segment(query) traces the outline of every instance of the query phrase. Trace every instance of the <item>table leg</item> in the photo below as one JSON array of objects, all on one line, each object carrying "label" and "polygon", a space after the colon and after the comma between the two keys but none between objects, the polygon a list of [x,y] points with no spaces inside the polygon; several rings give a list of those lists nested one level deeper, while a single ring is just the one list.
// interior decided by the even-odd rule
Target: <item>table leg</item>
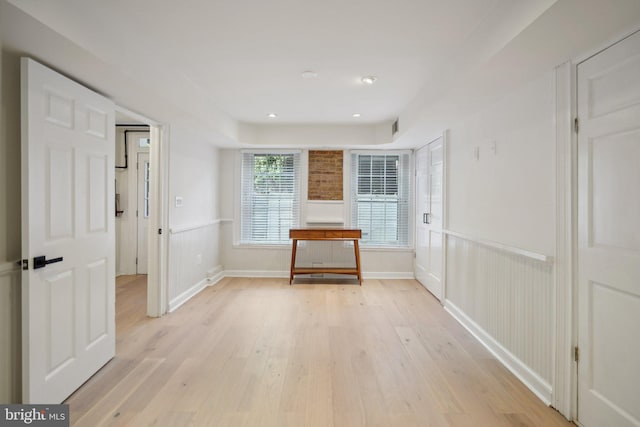
[{"label": "table leg", "polygon": [[290,284],[291,286],[293,280],[294,274],[296,256],[297,246],[297,239],[293,239],[292,250],[291,260],[290,273]]},{"label": "table leg", "polygon": [[357,239],[354,239],[354,247],[356,264],[357,272],[357,276],[359,281],[360,287],[362,284],[362,280],[360,264],[360,259],[359,244]]}]

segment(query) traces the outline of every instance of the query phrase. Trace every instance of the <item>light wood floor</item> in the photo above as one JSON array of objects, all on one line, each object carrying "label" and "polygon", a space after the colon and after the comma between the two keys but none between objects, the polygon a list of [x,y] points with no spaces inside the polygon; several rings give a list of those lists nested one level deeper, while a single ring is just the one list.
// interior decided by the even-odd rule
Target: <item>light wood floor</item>
[{"label": "light wood floor", "polygon": [[289,287],[287,279],[264,279],[228,278],[202,292],[175,312],[157,320],[145,318],[145,276],[129,276],[117,280],[117,356],[69,399],[72,425],[80,426],[117,425],[144,426],[348,426],[572,426],[559,413],[545,406],[462,328],[421,285],[412,280],[365,280],[362,286],[342,284],[297,284]]}]

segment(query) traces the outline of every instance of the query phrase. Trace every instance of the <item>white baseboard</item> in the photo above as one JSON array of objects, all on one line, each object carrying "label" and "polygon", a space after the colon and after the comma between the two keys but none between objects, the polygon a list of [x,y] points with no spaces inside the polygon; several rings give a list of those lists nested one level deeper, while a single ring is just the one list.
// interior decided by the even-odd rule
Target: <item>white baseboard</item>
[{"label": "white baseboard", "polygon": [[185,291],[169,302],[168,312],[173,312],[182,305],[205,288],[208,284],[207,279],[203,279]]},{"label": "white baseboard", "polygon": [[536,395],[547,405],[550,405],[552,396],[552,388],[550,384],[545,381],[525,364],[506,349],[497,341],[449,300],[445,300],[444,308],[448,312],[480,342],[492,354]]},{"label": "white baseboard", "polygon": [[415,276],[413,272],[362,272],[363,279],[415,279]]},{"label": "white baseboard", "polygon": [[207,276],[206,280],[208,286],[213,286],[225,277],[224,271],[221,265],[220,265],[208,271],[207,272]]},{"label": "white baseboard", "polygon": [[288,271],[272,271],[250,270],[224,270],[224,277],[238,277],[261,278],[289,278],[290,272]]},{"label": "white baseboard", "polygon": [[[224,270],[224,277],[243,277],[258,278],[262,277],[267,278],[289,278],[290,272],[288,271],[263,271],[241,270]],[[414,279],[414,272],[368,272],[363,274],[363,279]]]}]

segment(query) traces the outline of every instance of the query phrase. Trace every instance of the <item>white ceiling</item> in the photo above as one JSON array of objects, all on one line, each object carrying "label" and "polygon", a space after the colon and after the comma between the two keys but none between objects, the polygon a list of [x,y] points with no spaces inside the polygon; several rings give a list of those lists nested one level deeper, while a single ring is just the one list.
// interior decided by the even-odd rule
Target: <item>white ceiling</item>
[{"label": "white ceiling", "polygon": [[[319,1],[297,0],[217,0],[126,0],[95,1],[79,0],[9,0],[16,6],[106,63],[122,71],[132,82],[165,95],[168,100],[206,117],[208,111],[225,113],[235,120],[252,123],[268,122],[267,113],[276,112],[280,123],[375,123],[394,119],[422,91],[449,86],[453,79],[476,67],[505,45],[551,5],[556,0],[327,0]],[[372,86],[365,86],[359,79],[366,75],[375,75],[379,80]],[[317,79],[303,79],[300,74],[306,70],[317,71]],[[361,113],[360,119],[353,119],[353,113]]]},{"label": "white ceiling", "polygon": [[[601,48],[640,27],[640,0],[379,0],[107,0],[0,0],[2,49],[29,56],[112,98],[118,105],[161,122],[189,128],[220,146],[267,144],[287,140],[281,144],[357,144],[403,148],[419,146],[486,103],[562,63]],[[372,87],[361,84],[360,77],[373,74],[379,79]],[[400,133],[391,138],[390,121],[400,117]],[[307,69],[318,72],[317,79],[304,80],[300,74]],[[266,118],[271,111],[279,114],[276,120]]]}]

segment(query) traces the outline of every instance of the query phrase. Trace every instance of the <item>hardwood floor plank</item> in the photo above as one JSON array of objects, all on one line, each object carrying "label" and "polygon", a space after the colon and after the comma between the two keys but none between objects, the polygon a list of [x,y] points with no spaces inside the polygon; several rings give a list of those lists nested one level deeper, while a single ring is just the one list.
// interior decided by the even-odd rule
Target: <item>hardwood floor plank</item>
[{"label": "hardwood floor plank", "polygon": [[68,399],[73,426],[287,426],[355,427],[360,426],[571,426],[560,414],[545,405],[466,332],[418,282],[411,280],[365,280],[361,287],[335,281],[326,285],[315,279],[289,286],[288,279],[228,278],[204,290],[174,312],[158,319],[146,318],[146,276],[126,276],[117,280],[117,356]]}]

